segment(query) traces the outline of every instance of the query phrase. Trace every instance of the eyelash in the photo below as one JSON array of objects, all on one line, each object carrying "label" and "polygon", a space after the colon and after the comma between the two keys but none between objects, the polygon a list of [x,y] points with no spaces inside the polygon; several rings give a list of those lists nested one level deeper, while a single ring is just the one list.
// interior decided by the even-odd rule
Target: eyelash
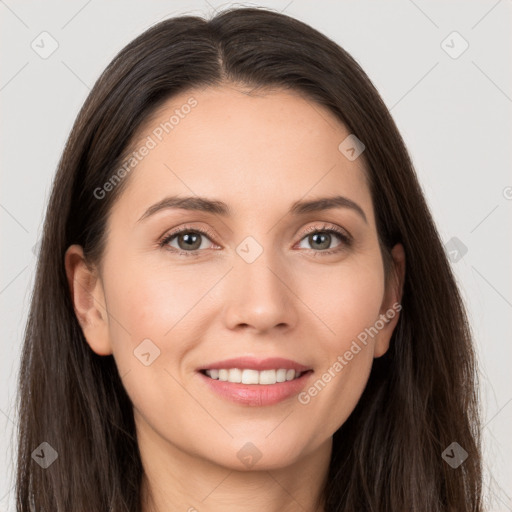
[{"label": "eyelash", "polygon": [[[326,233],[338,235],[342,243],[337,248],[330,250],[312,250],[315,254],[315,258],[318,254],[325,256],[337,253],[350,246],[353,240],[340,229],[333,226],[329,227],[325,225],[322,228],[312,227],[305,231],[299,241],[301,241],[308,235],[315,233]],[[206,229],[192,227],[184,226],[166,235],[160,240],[158,244],[160,248],[164,248],[172,239],[181,234],[186,233],[199,233],[210,239],[214,238],[214,234],[210,230]],[[197,256],[204,250],[183,251],[179,249],[173,248],[168,250],[181,256]]]}]

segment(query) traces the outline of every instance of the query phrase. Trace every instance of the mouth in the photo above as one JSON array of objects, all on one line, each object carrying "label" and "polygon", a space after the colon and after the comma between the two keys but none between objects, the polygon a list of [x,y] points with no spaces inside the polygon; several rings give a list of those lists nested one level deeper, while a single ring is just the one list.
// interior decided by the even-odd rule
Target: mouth
[{"label": "mouth", "polygon": [[276,405],[286,400],[291,400],[307,386],[313,373],[313,369],[300,370],[280,368],[263,370],[258,371],[250,368],[210,368],[196,371],[208,392],[212,392],[218,397],[241,406],[254,406],[259,407]]},{"label": "mouth", "polygon": [[270,406],[292,398],[300,392],[309,382],[314,369],[291,359],[279,357],[270,357],[263,359],[247,355],[239,357],[221,360],[200,366],[196,370],[201,382],[205,385],[205,389],[221,398],[235,403],[239,405],[256,406]]},{"label": "mouth", "polygon": [[212,368],[210,369],[203,369],[199,372],[211,379],[235,384],[258,385],[272,385],[300,379],[303,375],[314,372],[311,369],[300,371],[294,369],[284,368],[268,369],[259,371],[254,369],[246,368]]}]

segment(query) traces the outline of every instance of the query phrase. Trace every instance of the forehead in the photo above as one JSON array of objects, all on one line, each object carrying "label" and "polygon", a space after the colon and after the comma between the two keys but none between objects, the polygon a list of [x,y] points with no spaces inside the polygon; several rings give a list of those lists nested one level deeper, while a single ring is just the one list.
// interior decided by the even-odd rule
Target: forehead
[{"label": "forehead", "polygon": [[[275,90],[264,92],[252,92],[231,86],[189,90],[170,99],[143,124],[131,149],[139,152],[137,163],[130,172],[129,182],[116,207],[125,209],[124,213],[135,222],[147,207],[169,194],[197,195],[221,199],[241,215],[248,211],[262,211],[275,205],[286,207],[299,199],[338,194],[346,196],[360,204],[372,218],[372,206],[362,158],[350,161],[338,147],[350,134],[346,127],[326,108],[294,91]],[[144,146],[150,149],[140,151]]]}]

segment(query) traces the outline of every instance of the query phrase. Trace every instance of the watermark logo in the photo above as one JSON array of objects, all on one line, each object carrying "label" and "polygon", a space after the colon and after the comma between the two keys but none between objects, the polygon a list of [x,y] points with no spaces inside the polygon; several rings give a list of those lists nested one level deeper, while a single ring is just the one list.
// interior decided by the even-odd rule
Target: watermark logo
[{"label": "watermark logo", "polygon": [[49,58],[54,52],[58,49],[59,45],[56,39],[50,34],[46,31],[42,31],[31,43],[31,47],[34,52],[38,54],[40,58],[45,59]]},{"label": "watermark logo", "polygon": [[363,152],[365,150],[365,146],[361,140],[357,138],[354,134],[351,134],[347,137],[339,144],[338,149],[348,160],[353,161],[357,159]]},{"label": "watermark logo", "polygon": [[263,248],[252,236],[248,236],[237,246],[236,251],[238,255],[248,263],[254,262],[263,252]]},{"label": "watermark logo", "polygon": [[33,451],[31,455],[32,459],[40,465],[43,469],[47,469],[51,464],[53,464],[58,457],[58,453],[48,442],[43,442]]},{"label": "watermark logo", "polygon": [[440,45],[443,50],[453,59],[457,59],[469,48],[469,44],[465,38],[457,31],[453,31],[442,41]]},{"label": "watermark logo", "polygon": [[248,468],[252,467],[261,459],[262,455],[261,451],[251,442],[247,442],[237,453],[239,460]]},{"label": "watermark logo", "polygon": [[456,469],[468,458],[468,454],[457,442],[453,442],[442,452],[442,457],[452,468]]},{"label": "watermark logo", "polygon": [[447,255],[451,262],[456,263],[468,252],[468,248],[461,240],[456,237],[453,237],[445,244],[445,248]]},{"label": "watermark logo", "polygon": [[135,348],[134,353],[135,357],[143,364],[147,366],[151,365],[160,355],[161,352],[157,345],[150,339],[145,339]]}]

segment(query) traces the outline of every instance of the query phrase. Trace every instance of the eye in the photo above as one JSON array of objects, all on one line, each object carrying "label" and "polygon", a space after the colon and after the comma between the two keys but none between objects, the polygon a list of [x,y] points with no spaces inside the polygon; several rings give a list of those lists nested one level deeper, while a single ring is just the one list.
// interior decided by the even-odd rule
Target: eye
[{"label": "eye", "polygon": [[[173,252],[177,252],[181,256],[198,256],[201,251],[206,248],[203,243],[203,238],[211,240],[215,235],[206,229],[184,226],[166,235],[159,243],[160,248],[166,247]],[[306,230],[306,236],[303,235],[300,241],[306,240],[312,245],[315,256],[320,255],[327,255],[339,252],[350,246],[352,241],[351,237],[337,227],[325,225],[321,227],[315,226]],[[331,244],[333,235],[341,241],[333,250],[327,250]],[[177,243],[177,247],[170,244],[174,241]],[[320,247],[313,247],[318,244]]]},{"label": "eye", "polygon": [[[192,228],[185,226],[172,232],[166,236],[164,238],[159,244],[160,247],[167,246],[178,252],[179,255],[192,256],[198,256],[197,252],[205,248],[202,242],[202,238],[213,238],[214,235],[210,231],[199,228]],[[175,238],[178,244],[178,248],[169,244]]]},{"label": "eye", "polygon": [[[321,228],[317,227],[311,227],[305,232],[309,233],[301,239],[301,243],[304,239],[315,249],[319,249],[315,251],[319,255],[327,255],[339,252],[351,245],[351,238],[340,229],[333,226],[329,227],[325,225]],[[334,235],[341,241],[333,250],[328,250],[332,240],[332,235]]]}]

